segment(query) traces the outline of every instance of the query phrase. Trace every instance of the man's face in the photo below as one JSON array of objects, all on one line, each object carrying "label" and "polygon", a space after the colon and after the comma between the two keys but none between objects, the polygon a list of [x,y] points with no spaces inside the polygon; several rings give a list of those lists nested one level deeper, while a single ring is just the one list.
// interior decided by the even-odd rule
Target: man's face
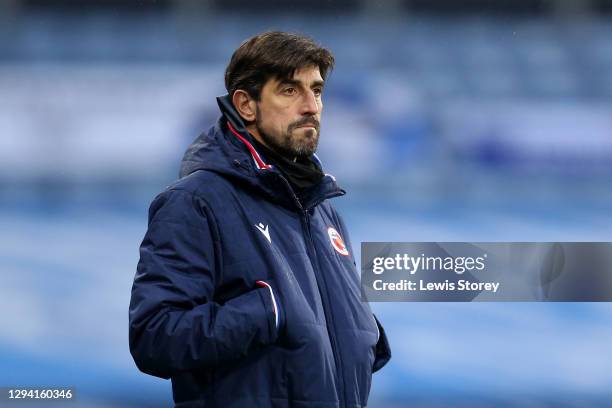
[{"label": "man's face", "polygon": [[319,124],[322,107],[322,92],[324,83],[317,66],[311,66],[296,70],[293,77],[287,80],[271,79],[263,86],[259,102],[257,102],[255,124],[259,134],[266,145],[280,154],[290,159],[310,156],[315,152],[318,144],[320,128]]}]

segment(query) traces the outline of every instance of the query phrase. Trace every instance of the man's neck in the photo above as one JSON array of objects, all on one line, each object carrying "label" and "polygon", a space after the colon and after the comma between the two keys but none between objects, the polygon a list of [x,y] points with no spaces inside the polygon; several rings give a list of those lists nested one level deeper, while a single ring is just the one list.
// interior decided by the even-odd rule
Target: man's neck
[{"label": "man's neck", "polygon": [[259,143],[269,148],[270,148],[264,141],[254,123],[251,123],[245,127],[249,134],[255,138]]},{"label": "man's neck", "polygon": [[[261,135],[254,123],[246,126],[246,129],[252,137],[253,136],[260,144],[264,145],[267,148],[273,151],[277,151],[271,147],[265,142],[261,136]],[[290,161],[295,162],[297,161],[297,156],[296,156],[292,158],[289,158]]]}]

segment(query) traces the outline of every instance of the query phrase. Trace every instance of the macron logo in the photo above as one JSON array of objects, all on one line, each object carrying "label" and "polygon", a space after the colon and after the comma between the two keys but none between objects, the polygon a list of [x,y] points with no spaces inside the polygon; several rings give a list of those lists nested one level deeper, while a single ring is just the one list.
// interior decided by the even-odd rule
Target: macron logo
[{"label": "macron logo", "polygon": [[271,243],[270,233],[269,232],[268,225],[265,225],[261,223],[258,223],[260,224],[254,226],[264,235],[267,240]]}]

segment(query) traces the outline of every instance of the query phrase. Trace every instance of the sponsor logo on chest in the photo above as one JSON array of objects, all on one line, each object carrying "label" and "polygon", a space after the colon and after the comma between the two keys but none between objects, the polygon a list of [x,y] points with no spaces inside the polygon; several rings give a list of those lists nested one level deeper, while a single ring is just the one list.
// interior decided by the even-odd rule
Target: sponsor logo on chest
[{"label": "sponsor logo on chest", "polygon": [[334,227],[328,227],[327,232],[333,248],[341,255],[348,256],[349,254],[348,250],[341,236]]},{"label": "sponsor logo on chest", "polygon": [[270,232],[268,226],[269,225],[264,225],[264,224],[260,222],[259,224],[255,225],[255,226],[262,234],[268,241],[270,244],[271,242]]}]

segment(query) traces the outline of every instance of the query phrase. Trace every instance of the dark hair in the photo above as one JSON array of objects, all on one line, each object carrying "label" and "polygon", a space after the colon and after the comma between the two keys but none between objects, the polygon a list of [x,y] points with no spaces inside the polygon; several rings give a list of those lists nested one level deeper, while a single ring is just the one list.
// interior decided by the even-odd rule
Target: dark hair
[{"label": "dark hair", "polygon": [[282,80],[292,78],[296,70],[311,65],[318,66],[321,75],[324,80],[328,74],[334,67],[334,58],[330,51],[318,45],[310,38],[305,36],[276,31],[274,32],[264,32],[244,41],[233,54],[225,72],[225,85],[230,96],[238,89],[245,90],[252,98],[259,100],[262,87],[269,79],[274,78]]}]

